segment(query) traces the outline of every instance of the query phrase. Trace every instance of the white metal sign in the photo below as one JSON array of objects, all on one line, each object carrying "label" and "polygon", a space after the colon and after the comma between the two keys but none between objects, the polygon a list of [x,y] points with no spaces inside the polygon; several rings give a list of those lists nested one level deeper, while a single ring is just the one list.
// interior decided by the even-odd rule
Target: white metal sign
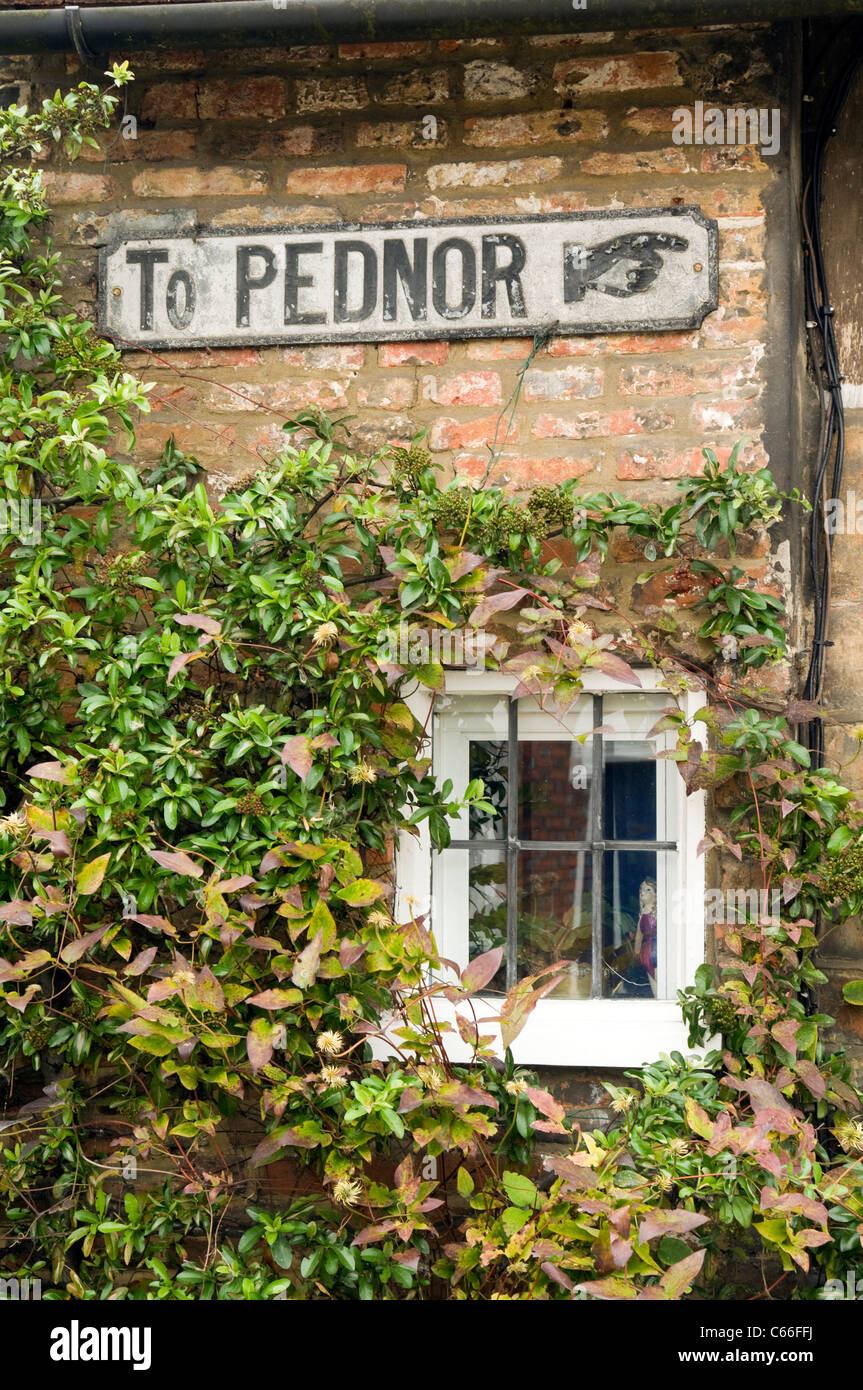
[{"label": "white metal sign", "polygon": [[102,252],[100,264],[101,328],[122,346],[173,347],[530,335],[543,331],[570,334],[697,327],[718,304],[717,225],[694,207],[440,223],[423,222],[328,226],[146,238],[121,236]]}]

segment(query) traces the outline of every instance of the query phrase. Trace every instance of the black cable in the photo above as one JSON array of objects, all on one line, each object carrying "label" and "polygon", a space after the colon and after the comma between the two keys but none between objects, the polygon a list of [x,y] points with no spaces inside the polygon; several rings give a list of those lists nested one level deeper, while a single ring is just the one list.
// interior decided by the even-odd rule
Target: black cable
[{"label": "black cable", "polygon": [[[820,364],[813,353],[813,367],[819,379],[819,396],[822,417],[812,496],[812,516],[809,546],[809,560],[813,597],[813,632],[804,697],[817,705],[822,697],[830,602],[832,538],[825,525],[825,484],[832,460],[829,496],[837,499],[842,480],[845,452],[845,427],[841,371],[823,252],[821,217],[824,171],[827,149],[863,60],[858,32],[850,46],[852,54],[834,81],[827,73],[828,84],[812,133],[804,136],[803,154],[804,188],[802,212],[804,236],[804,276],[807,322],[812,350],[812,331],[818,334],[821,350]],[[824,765],[824,725],[819,717],[808,722],[806,738],[815,768]],[[835,60],[836,46],[830,49],[829,58]]]}]

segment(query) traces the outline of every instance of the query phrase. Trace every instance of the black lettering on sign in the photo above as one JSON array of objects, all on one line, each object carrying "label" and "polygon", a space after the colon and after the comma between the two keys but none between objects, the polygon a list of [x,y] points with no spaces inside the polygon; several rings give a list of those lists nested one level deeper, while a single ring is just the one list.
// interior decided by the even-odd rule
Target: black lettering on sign
[{"label": "black lettering on sign", "polygon": [[413,263],[409,260],[404,241],[399,238],[385,240],[383,256],[383,321],[396,321],[398,316],[398,284],[400,280],[411,317],[415,321],[425,321],[427,313],[428,238],[418,237],[414,242]]},{"label": "black lettering on sign", "polygon": [[[497,313],[497,282],[504,281],[511,317],[526,317],[527,311],[520,276],[526,261],[526,250],[523,240],[513,235],[502,232],[482,236],[482,318],[495,318]],[[497,263],[497,253],[500,246],[509,252],[509,262],[501,267]]]},{"label": "black lettering on sign", "polygon": [[[275,254],[264,245],[245,245],[237,247],[236,256],[236,323],[238,327],[249,327],[250,290],[267,288],[276,279]],[[251,273],[251,262],[254,257],[264,261],[264,272],[255,278]]]},{"label": "black lettering on sign", "polygon": [[298,308],[299,289],[312,287],[315,283],[314,276],[306,274],[300,275],[298,268],[299,257],[307,255],[321,255],[323,248],[323,241],[286,243],[285,298],[285,311],[284,320],[286,324],[320,324],[326,322],[326,314],[322,312],[300,312]]},{"label": "black lettering on sign", "polygon": [[[177,329],[186,329],[190,325],[195,313],[196,301],[196,289],[191,275],[185,269],[178,269],[171,274],[166,289],[166,309],[168,318],[172,326]],[[183,286],[183,307],[181,311],[178,306],[178,289]]]},{"label": "black lettering on sign", "polygon": [[[469,313],[474,306],[476,298],[476,260],[474,250],[470,243],[463,238],[451,237],[438,244],[433,256],[432,273],[432,290],[433,304],[436,312],[446,319],[458,319]],[[450,302],[449,268],[455,255],[459,257],[461,265],[460,288],[460,299],[455,305]]]},{"label": "black lettering on sign", "polygon": [[169,256],[167,250],[127,250],[126,257],[127,264],[137,265],[141,266],[140,301],[140,330],[153,330],[153,309],[154,265],[168,262]]},{"label": "black lettering on sign", "polygon": [[[372,315],[377,299],[378,277],[377,257],[372,247],[360,240],[346,240],[335,243],[334,284],[334,322],[360,322]],[[353,308],[348,307],[348,258],[352,255],[359,255],[363,261],[362,284],[362,301],[359,307]]]}]

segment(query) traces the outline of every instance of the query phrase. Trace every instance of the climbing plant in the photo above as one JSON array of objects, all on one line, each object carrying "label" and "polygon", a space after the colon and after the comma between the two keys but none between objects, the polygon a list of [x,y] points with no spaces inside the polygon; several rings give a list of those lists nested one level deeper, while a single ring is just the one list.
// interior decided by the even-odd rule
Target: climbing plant
[{"label": "climbing plant", "polygon": [[[739,531],[775,524],[785,501],[768,472],[713,458],[666,509],[564,483],[519,498],[494,485],[445,484],[421,443],[362,456],[342,426],[308,411],[287,422],[283,447],[215,502],[203,471],[169,439],[155,469],[134,462],[135,413],[147,410],[147,387],[123,370],[118,352],[66,305],[39,175],[27,160],[45,140],[61,140],[70,157],[112,119],[116,97],[87,83],[30,114],[14,106],[0,116],[0,501],[10,518],[0,553],[0,892],[1,1270],[43,1280],[49,1299],[733,1298],[732,1259],[767,1257],[778,1296],[811,1296],[819,1276],[861,1264],[861,1105],[842,1058],[823,1044],[815,927],[860,908],[863,822],[849,790],[793,737],[805,708],[770,709],[758,672],[787,654],[780,598],[731,560]],[[468,806],[492,814],[485,784],[438,785],[407,693],[445,690],[443,666],[388,642],[394,627],[488,630],[488,660],[518,672],[523,692],[565,711],[591,668],[637,685],[640,665],[659,669],[686,790],[727,783],[737,810],[703,845],[745,861],[784,899],[781,917],[745,921],[724,935],[719,969],[704,965],[681,1001],[702,1060],[666,1056],[609,1089],[614,1120],[608,1132],[583,1133],[529,1072],[492,1056],[478,1001],[501,965],[497,948],[459,970],[443,959],[417,910],[393,915],[393,843],[426,823],[434,846],[448,844],[450,818]],[[617,529],[698,602],[688,627],[668,603],[647,616],[619,611],[603,568]],[[511,989],[501,1005],[506,1049],[559,974],[554,964]],[[255,1199],[261,1172],[285,1156],[305,1178],[304,1195],[278,1205]],[[436,996],[443,992],[473,1059],[451,1064]],[[711,746],[697,744],[677,697],[697,681]],[[537,1167],[536,1139],[552,1135],[559,1156]],[[550,537],[568,544],[571,564],[548,558]],[[371,1046],[385,1025],[394,1045],[382,1061]]]}]

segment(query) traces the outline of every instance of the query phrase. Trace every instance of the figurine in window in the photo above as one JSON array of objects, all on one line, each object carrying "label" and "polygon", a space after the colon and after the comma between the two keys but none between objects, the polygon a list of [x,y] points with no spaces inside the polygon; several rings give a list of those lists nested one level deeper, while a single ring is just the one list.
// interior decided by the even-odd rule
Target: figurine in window
[{"label": "figurine in window", "polygon": [[655,880],[649,878],[642,881],[639,890],[639,917],[635,937],[634,952],[646,972],[653,996],[656,997],[657,985],[656,973],[657,965],[657,889]]}]

